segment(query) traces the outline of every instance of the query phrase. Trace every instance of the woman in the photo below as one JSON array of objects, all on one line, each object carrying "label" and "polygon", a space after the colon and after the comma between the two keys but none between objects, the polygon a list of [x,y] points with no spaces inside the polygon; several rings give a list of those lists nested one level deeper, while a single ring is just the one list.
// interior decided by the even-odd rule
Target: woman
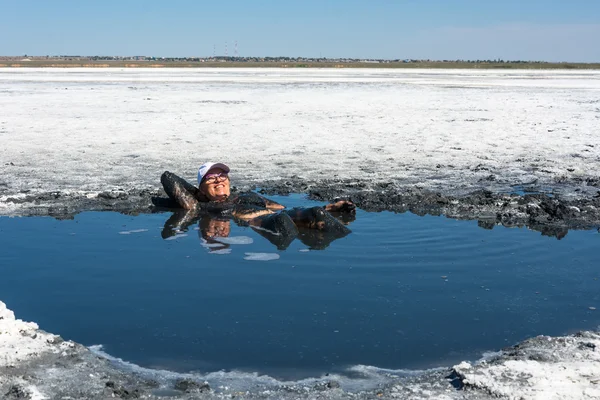
[{"label": "woman", "polygon": [[252,192],[247,192],[231,195],[229,174],[230,169],[226,164],[209,162],[200,166],[198,173],[198,184],[197,188],[178,176],[167,171],[161,175],[161,182],[167,195],[181,207],[190,210],[196,209],[223,215],[230,215],[238,219],[246,221],[250,226],[257,226],[277,232],[290,229],[289,218],[296,227],[300,227],[347,234],[351,231],[328,213],[337,212],[355,213],[355,206],[351,201],[341,200],[323,207],[299,208],[284,211],[285,206]]}]

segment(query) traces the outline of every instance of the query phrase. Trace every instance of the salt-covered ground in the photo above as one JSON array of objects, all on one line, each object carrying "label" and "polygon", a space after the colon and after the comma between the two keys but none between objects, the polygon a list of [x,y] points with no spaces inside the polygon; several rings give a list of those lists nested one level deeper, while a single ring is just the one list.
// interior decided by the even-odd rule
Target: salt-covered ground
[{"label": "salt-covered ground", "polygon": [[[135,209],[145,207],[150,194],[158,193],[160,173],[168,169],[194,181],[197,166],[207,160],[224,161],[232,167],[233,183],[240,186],[290,184],[291,189],[317,187],[331,189],[337,181],[354,190],[359,206],[385,203],[393,209],[429,212],[422,204],[435,205],[434,211],[452,216],[482,219],[482,224],[527,221],[543,231],[569,219],[574,227],[600,222],[600,200],[595,196],[600,185],[600,71],[311,70],[145,69],[0,69],[0,215],[23,215],[40,208],[53,215],[57,206],[68,209],[70,202],[78,202],[79,211],[100,202],[104,208],[136,202]],[[406,377],[393,375],[381,388],[349,393],[344,383],[327,381],[268,385],[241,396],[248,398],[410,398],[485,399],[489,398],[560,399],[599,398],[600,360],[597,350],[600,339],[595,333],[584,333],[582,337],[534,338],[477,365],[462,363],[452,368]],[[104,398],[108,396],[151,396],[157,385],[166,391],[168,378],[157,381],[117,368],[77,344],[64,344],[30,324],[19,321],[0,302],[0,395],[16,398]],[[179,397],[190,398],[202,390],[205,397],[240,395],[225,386],[208,391],[189,383],[181,384],[192,392]],[[526,189],[553,193],[555,197],[511,197],[502,193]],[[482,188],[492,190],[463,200],[454,197]],[[446,377],[452,373],[462,390],[455,389]],[[560,226],[552,235],[565,235]]]},{"label": "salt-covered ground", "polygon": [[483,187],[505,192],[515,185],[536,183],[540,188],[566,182],[583,188],[585,193],[597,193],[587,183],[598,183],[600,159],[600,71],[391,70],[283,69],[0,69],[0,214],[11,214],[28,205],[16,205],[6,200],[28,189],[29,194],[43,192],[80,193],[90,196],[109,189],[159,188],[159,175],[167,169],[194,180],[197,166],[207,160],[222,160],[233,168],[234,184],[261,184],[264,180],[295,177],[311,182],[325,178],[393,182],[400,185],[457,193]]}]

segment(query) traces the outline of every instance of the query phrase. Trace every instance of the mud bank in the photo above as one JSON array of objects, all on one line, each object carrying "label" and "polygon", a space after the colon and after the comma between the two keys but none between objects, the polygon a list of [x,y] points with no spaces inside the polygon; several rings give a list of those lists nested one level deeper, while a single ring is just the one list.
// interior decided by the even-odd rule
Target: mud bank
[{"label": "mud bank", "polygon": [[[391,70],[376,69],[354,70],[207,69],[113,70],[84,69],[0,69],[0,139],[5,146],[0,146],[0,215],[52,215],[64,219],[84,210],[110,210],[131,213],[152,211],[150,198],[160,194],[159,176],[167,169],[193,182],[199,165],[209,160],[225,162],[232,168],[232,183],[240,188],[260,187],[268,193],[304,193],[326,201],[339,195],[352,197],[363,210],[409,211],[480,220],[484,228],[500,223],[510,226],[527,226],[559,237],[568,229],[596,227],[599,221],[597,195],[600,188],[600,144],[594,135],[600,119],[600,71],[555,71]],[[514,193],[544,193],[552,196],[510,196]]]},{"label": "mud bank", "polygon": [[[594,196],[580,196],[574,187],[569,195],[564,186],[560,188],[565,195],[546,187],[551,193],[542,193],[540,188],[531,187],[519,193],[495,193],[488,190],[478,190],[465,194],[446,194],[423,189],[413,186],[407,187],[391,182],[378,183],[354,181],[329,181],[311,182],[299,179],[290,180],[265,182],[259,186],[250,183],[239,185],[233,190],[253,189],[267,195],[287,195],[291,193],[303,193],[313,200],[330,201],[338,197],[350,198],[360,208],[366,211],[412,212],[418,215],[433,215],[466,220],[477,220],[480,227],[490,229],[497,225],[509,227],[527,227],[548,236],[562,238],[572,229],[594,229],[600,227],[600,192]],[[167,197],[161,188],[138,190],[134,189],[93,193],[52,192],[36,194],[22,193],[0,197],[0,214],[15,216],[50,216],[60,219],[69,219],[81,211],[114,211],[128,214],[149,213],[163,210],[159,199]]]},{"label": "mud bank", "polygon": [[365,368],[360,376],[351,378],[335,375],[293,382],[283,382],[267,377],[253,375],[242,384],[225,385],[227,372],[208,374],[180,374],[148,370],[106,357],[74,342],[64,341],[58,336],[40,330],[36,324],[19,320],[0,301],[0,397],[8,399],[53,399],[158,398],[187,399],[197,398],[294,399],[364,399],[390,398],[413,399],[539,399],[574,399],[599,398],[598,378],[600,374],[600,335],[593,332],[584,332],[564,337],[535,337],[474,363],[466,362],[450,367],[427,371],[387,371],[385,381],[366,390],[356,390],[357,385],[352,383],[369,377],[369,369]]}]

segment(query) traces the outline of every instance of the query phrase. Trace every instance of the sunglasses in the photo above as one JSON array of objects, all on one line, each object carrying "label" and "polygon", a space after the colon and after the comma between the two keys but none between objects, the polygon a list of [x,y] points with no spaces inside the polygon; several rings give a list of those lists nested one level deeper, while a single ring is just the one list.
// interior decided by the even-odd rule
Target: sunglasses
[{"label": "sunglasses", "polygon": [[222,173],[214,174],[209,174],[205,175],[204,180],[205,183],[209,184],[213,184],[217,182],[221,182],[227,180],[228,178],[228,173],[224,172],[220,172]]}]

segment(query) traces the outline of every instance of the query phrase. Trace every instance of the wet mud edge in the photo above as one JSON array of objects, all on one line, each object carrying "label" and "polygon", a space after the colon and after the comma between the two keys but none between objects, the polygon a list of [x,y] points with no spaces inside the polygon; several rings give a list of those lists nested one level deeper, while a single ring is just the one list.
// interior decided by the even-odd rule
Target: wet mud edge
[{"label": "wet mud edge", "polygon": [[[544,235],[562,238],[572,229],[597,229],[600,225],[600,191],[595,195],[580,195],[574,188],[571,194],[565,195],[564,186],[559,194],[550,194],[551,188],[545,187],[546,193],[537,192],[524,194],[499,193],[483,189],[469,191],[463,189],[461,194],[450,192],[446,193],[430,191],[413,186],[404,186],[393,182],[327,181],[310,182],[300,179],[288,179],[277,181],[267,181],[260,184],[250,183],[231,187],[233,191],[254,189],[265,195],[288,195],[292,193],[306,194],[312,200],[331,201],[339,197],[351,199],[361,209],[372,212],[387,211],[402,213],[411,212],[420,215],[444,216],[456,219],[477,220],[480,227],[491,230],[496,224],[511,227],[526,227],[540,232]],[[150,213],[164,210],[155,199],[167,197],[161,189],[140,189],[132,188],[111,190],[90,195],[58,192],[32,193],[25,191],[13,196],[4,193],[4,204],[13,206],[7,215],[28,216],[50,216],[60,219],[71,219],[81,211],[113,211],[128,214]]]}]

